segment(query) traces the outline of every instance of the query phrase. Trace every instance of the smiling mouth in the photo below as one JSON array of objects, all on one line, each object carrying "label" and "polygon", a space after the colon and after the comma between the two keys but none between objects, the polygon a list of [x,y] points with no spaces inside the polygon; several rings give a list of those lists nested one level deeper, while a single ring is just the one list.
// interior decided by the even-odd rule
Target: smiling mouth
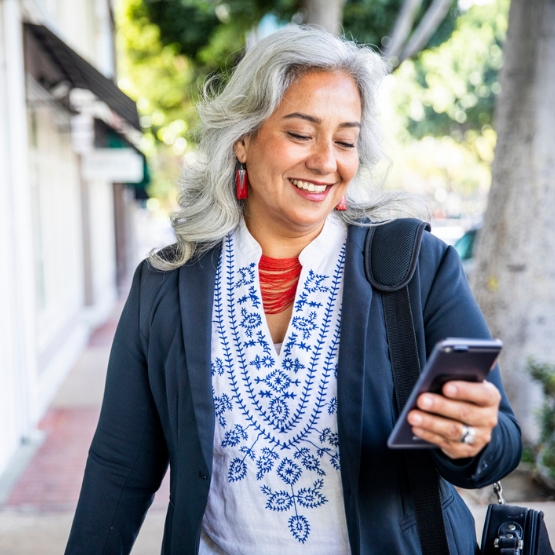
[{"label": "smiling mouth", "polygon": [[325,192],[326,188],[331,185],[317,185],[313,183],[301,180],[294,179],[290,179],[290,182],[298,188],[306,191],[320,193]]}]

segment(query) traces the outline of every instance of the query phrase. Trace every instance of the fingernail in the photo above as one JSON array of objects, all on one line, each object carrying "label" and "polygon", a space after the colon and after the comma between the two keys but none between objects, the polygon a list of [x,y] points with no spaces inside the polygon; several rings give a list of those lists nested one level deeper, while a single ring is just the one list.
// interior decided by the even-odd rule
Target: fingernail
[{"label": "fingernail", "polygon": [[455,385],[449,384],[445,386],[444,393],[447,395],[454,396],[457,394],[458,390],[458,389]]},{"label": "fingernail", "polygon": [[423,395],[420,400],[420,404],[421,408],[429,408],[433,405],[433,401],[431,397],[426,395]]},{"label": "fingernail", "polygon": [[416,425],[421,424],[423,419],[422,420],[422,416],[416,413],[410,415],[409,418],[411,424]]}]

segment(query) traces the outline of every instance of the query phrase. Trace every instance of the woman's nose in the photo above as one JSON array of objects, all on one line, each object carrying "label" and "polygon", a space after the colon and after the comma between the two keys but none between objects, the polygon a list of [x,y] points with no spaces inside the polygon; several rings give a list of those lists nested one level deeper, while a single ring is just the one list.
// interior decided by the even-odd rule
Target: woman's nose
[{"label": "woman's nose", "polygon": [[333,173],[337,170],[337,163],[335,155],[333,142],[322,141],[315,144],[313,149],[306,161],[306,167],[322,175]]}]

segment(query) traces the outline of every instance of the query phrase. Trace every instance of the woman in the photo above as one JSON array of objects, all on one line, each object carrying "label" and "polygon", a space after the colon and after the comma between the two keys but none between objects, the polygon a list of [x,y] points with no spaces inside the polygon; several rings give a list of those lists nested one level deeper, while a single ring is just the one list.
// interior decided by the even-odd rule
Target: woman
[{"label": "woman", "polygon": [[[385,210],[399,209],[398,197],[379,196],[368,187],[368,177],[379,156],[375,100],[377,85],[387,70],[377,54],[321,31],[291,27],[278,31],[248,51],[224,89],[200,106],[203,123],[199,162],[184,170],[180,211],[172,219],[178,242],[140,265],[114,340],[101,416],[89,457],[82,491],[66,553],[128,553],[169,462],[171,490],[162,550],[164,554],[348,554],[421,553],[402,455],[385,445],[396,418],[392,379],[380,297],[363,275],[363,248],[368,219],[383,220]],[[450,552],[466,555],[477,552],[473,519],[452,485],[477,488],[493,482],[512,470],[520,459],[520,433],[495,369],[486,383],[450,382],[443,395],[424,394],[409,418],[415,434],[439,446],[433,455],[441,480],[442,502]],[[429,353],[437,341],[449,336],[489,337],[485,323],[471,295],[455,251],[426,233],[411,287],[419,294],[423,313],[414,316],[421,357]]]}]

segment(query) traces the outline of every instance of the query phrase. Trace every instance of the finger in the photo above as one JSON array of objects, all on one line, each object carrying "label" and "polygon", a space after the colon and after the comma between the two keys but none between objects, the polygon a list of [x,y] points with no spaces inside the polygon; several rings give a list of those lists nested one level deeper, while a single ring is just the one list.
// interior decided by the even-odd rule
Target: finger
[{"label": "finger", "polygon": [[[447,418],[420,411],[414,410],[409,413],[408,418],[409,423],[414,427],[424,430],[428,433],[444,438],[448,442],[458,443],[465,432],[464,428],[465,424],[460,421]],[[475,431],[475,437],[474,442],[479,441],[483,442],[483,444],[488,443],[491,437],[491,433],[492,427],[475,424],[465,421],[467,425],[471,424]]]},{"label": "finger", "polygon": [[451,458],[454,459],[473,457],[482,450],[485,444],[478,439],[471,444],[467,444],[459,442],[454,442],[449,440],[443,436],[434,433],[419,427],[415,427],[411,430],[416,436],[422,439],[440,447],[443,452]]},{"label": "finger", "polygon": [[441,395],[431,394],[427,393],[420,396],[417,401],[418,408],[424,411],[466,424],[477,426],[493,427],[497,424],[498,414],[498,405],[484,406],[480,406],[471,402],[449,399]]},{"label": "finger", "polygon": [[443,395],[449,398],[471,402],[479,406],[498,406],[502,397],[495,385],[487,381],[482,382],[450,381],[444,385],[442,391]]}]

